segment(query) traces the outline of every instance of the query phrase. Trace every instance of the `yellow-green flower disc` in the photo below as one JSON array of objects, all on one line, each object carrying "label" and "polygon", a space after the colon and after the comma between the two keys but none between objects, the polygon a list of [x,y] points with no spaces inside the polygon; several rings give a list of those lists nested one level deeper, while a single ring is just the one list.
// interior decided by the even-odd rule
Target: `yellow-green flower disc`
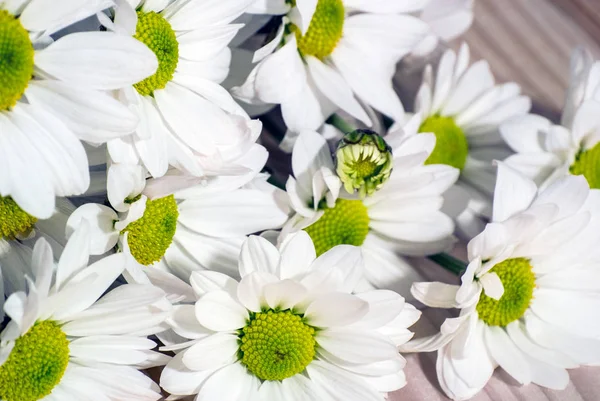
[{"label": "yellow-green flower disc", "polygon": [[345,10],[342,0],[319,0],[308,29],[304,36],[298,27],[294,26],[292,28],[295,33],[299,50],[302,55],[310,55],[322,59],[330,55],[334,50],[342,36],[345,17]]},{"label": "yellow-green flower disc", "polygon": [[574,175],[583,175],[588,182],[590,188],[596,189],[600,189],[600,142],[590,149],[582,151],[578,154],[574,163],[570,167],[570,173]]},{"label": "yellow-green flower disc", "polygon": [[468,153],[468,143],[465,135],[462,129],[457,125],[452,117],[446,117],[435,115],[427,118],[421,125],[419,129],[419,133],[434,133],[436,137],[436,144],[433,151],[425,162],[425,164],[445,164],[462,170],[465,165]]},{"label": "yellow-green flower disc", "polygon": [[352,200],[338,199],[334,207],[325,209],[323,214],[320,219],[305,229],[313,241],[317,254],[319,256],[335,246],[344,244],[358,246],[362,245],[369,231],[369,218],[367,209],[361,200]]},{"label": "yellow-green flower disc", "polygon": [[127,243],[133,257],[142,265],[150,265],[161,260],[164,255],[171,244],[176,231],[177,220],[179,215],[176,201],[173,195],[161,198],[147,201],[145,212],[141,218],[129,224],[126,228],[122,230],[122,234],[127,233]]},{"label": "yellow-green flower disc", "polygon": [[286,379],[302,372],[315,357],[316,351],[315,329],[304,322],[302,317],[289,310],[283,311],[268,310],[251,315],[248,323],[239,333],[240,340],[239,357],[242,364],[253,374],[260,379],[272,381]]},{"label": "yellow-green flower disc", "polygon": [[161,15],[154,12],[145,13],[138,10],[138,21],[134,37],[143,43],[147,45],[149,49],[153,51],[157,57],[159,65],[155,74],[134,85],[135,89],[143,96],[153,96],[154,91],[160,89],[164,89],[168,83],[172,80],[179,61],[179,44],[176,35],[169,22]]},{"label": "yellow-green flower disc", "polygon": [[524,258],[512,258],[504,261],[494,266],[489,272],[494,272],[499,276],[504,288],[504,292],[501,298],[497,300],[489,297],[482,292],[476,308],[480,319],[490,326],[505,326],[514,321],[522,317],[529,306],[533,297],[533,293],[535,286],[535,276],[532,270],[529,260]]},{"label": "yellow-green flower disc", "polygon": [[38,219],[30,215],[21,209],[11,197],[0,197],[0,238],[11,240],[15,239],[18,235],[27,235],[33,228]]},{"label": "yellow-green flower disc", "polygon": [[23,95],[33,75],[34,69],[34,49],[27,30],[22,26],[18,18],[4,10],[0,10],[0,111],[11,109]]},{"label": "yellow-green flower disc", "polygon": [[49,395],[56,385],[60,383],[69,362],[69,343],[65,334],[55,322],[49,321],[44,321],[35,324],[25,335],[16,340],[15,345],[5,363],[0,366],[0,400],[7,401],[37,401]]}]

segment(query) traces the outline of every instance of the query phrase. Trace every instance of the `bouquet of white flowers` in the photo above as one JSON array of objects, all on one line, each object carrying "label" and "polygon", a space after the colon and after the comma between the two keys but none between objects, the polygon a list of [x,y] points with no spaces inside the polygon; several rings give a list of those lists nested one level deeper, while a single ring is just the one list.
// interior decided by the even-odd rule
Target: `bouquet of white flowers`
[{"label": "bouquet of white flowers", "polygon": [[[444,393],[454,400],[467,400],[482,390],[498,366],[520,383],[564,390],[570,380],[566,369],[600,363],[600,143],[600,64],[581,48],[572,57],[572,81],[560,126],[530,112],[531,102],[515,83],[496,84],[486,61],[471,62],[468,45],[444,51],[435,67],[427,65],[411,111],[405,109],[391,81],[403,57],[425,57],[465,31],[473,21],[472,0],[0,0],[0,401],[142,401],[187,399],[201,401],[381,401],[407,383],[403,353],[437,351],[437,378]],[[433,336],[413,332],[423,306],[455,309]],[[455,275],[455,283],[425,282],[415,265],[425,257]],[[468,261],[450,255],[466,245]]]}]

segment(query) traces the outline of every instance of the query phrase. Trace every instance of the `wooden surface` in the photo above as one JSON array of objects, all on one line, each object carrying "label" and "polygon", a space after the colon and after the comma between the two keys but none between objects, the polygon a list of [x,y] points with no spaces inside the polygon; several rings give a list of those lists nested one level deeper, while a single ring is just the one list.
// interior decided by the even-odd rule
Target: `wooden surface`
[{"label": "wooden surface", "polygon": [[[564,95],[569,79],[569,62],[571,51],[578,46],[583,46],[590,50],[595,57],[600,59],[600,0],[476,0],[474,24],[463,38],[470,46],[474,57],[488,60],[495,75],[499,82],[514,81],[520,84],[526,94],[530,95],[539,108],[546,108],[559,113],[564,101]],[[456,40],[453,46],[457,46]]]}]

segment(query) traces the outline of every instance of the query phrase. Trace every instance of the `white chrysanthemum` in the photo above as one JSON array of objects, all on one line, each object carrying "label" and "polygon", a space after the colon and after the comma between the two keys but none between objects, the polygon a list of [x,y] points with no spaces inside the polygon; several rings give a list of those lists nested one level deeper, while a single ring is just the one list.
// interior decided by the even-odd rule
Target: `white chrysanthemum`
[{"label": "white chrysanthemum", "polygon": [[442,163],[461,169],[460,179],[451,193],[463,193],[469,201],[469,208],[457,218],[459,232],[470,239],[482,230],[484,224],[479,216],[489,218],[491,214],[491,203],[495,179],[495,168],[492,164],[492,160],[505,158],[510,153],[502,145],[502,139],[499,132],[500,124],[512,117],[526,114],[530,107],[530,99],[521,95],[519,86],[514,83],[496,85],[487,62],[482,59],[469,67],[469,47],[464,43],[457,54],[451,50],[446,51],[442,57],[434,81],[430,67],[426,68],[422,85],[417,95],[415,109],[422,117],[419,132],[434,132],[437,140],[435,149],[426,164]]},{"label": "white chrysanthemum", "polygon": [[28,280],[29,291],[13,293],[4,304],[4,310],[11,320],[0,335],[0,399],[7,401],[59,401],[85,399],[90,393],[99,399],[115,401],[123,399],[145,401],[161,399],[159,387],[137,369],[163,364],[170,358],[151,350],[157,345],[145,337],[162,330],[161,325],[171,311],[171,306],[161,289],[148,285],[123,285],[102,296],[126,266],[124,255],[111,255],[87,267],[89,244],[89,226],[83,224],[67,244],[56,268],[50,247],[44,239],[40,239],[34,247],[31,265],[34,276]]},{"label": "white chrysanthemum", "polygon": [[566,369],[581,365],[600,362],[600,322],[595,317],[600,306],[600,260],[598,250],[600,238],[600,192],[589,188],[583,177],[564,177],[538,193],[534,183],[505,165],[500,163],[494,203],[493,220],[468,246],[470,264],[462,277],[462,286],[439,283],[415,283],[412,294],[428,306],[461,309],[459,317],[447,319],[442,325],[440,334],[415,340],[404,347],[405,351],[438,351],[437,372],[440,385],[449,397],[459,401],[471,398],[484,387],[498,365],[521,384],[533,383],[554,389],[564,389],[570,380]]},{"label": "white chrysanthemum", "polygon": [[68,34],[54,42],[49,35],[62,28],[112,5],[111,1],[71,0],[52,4],[40,0],[5,1],[0,4],[0,124],[0,169],[4,172],[0,184],[0,196],[11,196],[24,211],[39,218],[49,218],[54,210],[55,197],[84,193],[90,183],[87,159],[80,139],[98,143],[132,133],[138,122],[137,117],[118,101],[100,90],[114,90],[133,84],[155,72],[157,65],[156,57],[148,48],[132,38],[124,39],[110,32],[87,32]]},{"label": "white chrysanthemum", "polygon": [[187,281],[192,270],[206,269],[215,270],[233,275],[237,275],[237,256],[247,235],[269,229],[276,229],[282,226],[289,216],[285,201],[281,201],[282,191],[265,182],[260,181],[255,185],[247,184],[244,188],[230,187],[231,181],[198,184],[176,192],[178,186],[186,186],[200,179],[183,175],[170,176],[148,180],[144,192],[125,199],[130,205],[128,211],[120,216],[109,207],[97,204],[87,204],[80,207],[72,214],[67,224],[70,230],[79,225],[82,220],[88,220],[94,229],[92,254],[102,254],[117,245],[128,255],[127,279],[136,282],[148,282],[143,270],[150,266],[169,271]]},{"label": "white chrysanthemum", "polygon": [[194,305],[178,305],[168,321],[174,331],[187,342],[170,345],[179,352],[163,371],[160,383],[165,390],[176,396],[198,394],[197,399],[246,400],[274,401],[291,398],[303,401],[318,400],[385,400],[385,393],[402,388],[406,382],[403,370],[405,361],[395,347],[411,339],[412,333],[405,328],[417,320],[421,313],[393,291],[381,290],[352,294],[362,274],[362,258],[359,248],[348,246],[336,247],[318,258],[309,236],[301,232],[288,237],[280,251],[264,238],[251,236],[243,246],[239,259],[240,282],[217,272],[193,272],[190,281],[198,299]]},{"label": "white chrysanthemum", "polygon": [[239,160],[247,154],[255,154],[256,148],[262,148],[255,143],[263,125],[257,120],[251,120],[226,90],[218,84],[228,76],[231,53],[227,45],[242,25],[230,23],[246,10],[252,0],[239,0],[231,1],[179,0],[173,1],[129,0],[116,9],[114,23],[106,21],[107,26],[124,35],[133,36],[143,42],[157,55],[159,66],[156,74],[122,91],[120,96],[140,118],[141,123],[133,135],[110,142],[108,147],[111,158],[117,163],[143,164],[154,178],[163,176],[170,165],[195,176],[225,173],[230,175],[244,173]]},{"label": "white chrysanthemum", "polygon": [[[301,133],[295,145],[292,156],[292,165],[294,176],[289,178],[286,187],[290,205],[296,213],[285,226],[282,232],[283,237],[289,232],[305,229],[312,238],[319,255],[340,244],[360,246],[364,254],[366,267],[365,276],[368,282],[376,288],[388,288],[406,294],[412,282],[418,277],[410,265],[401,255],[424,255],[439,252],[447,248],[453,241],[452,234],[454,227],[452,220],[440,210],[443,203],[443,193],[456,182],[458,170],[445,165],[422,165],[434,148],[435,138],[432,134],[415,134],[419,123],[414,117],[410,123],[385,137],[392,149],[393,169],[383,187],[370,196],[360,199],[340,192],[341,182],[335,171],[334,163],[328,145],[321,135],[309,132]],[[368,168],[369,160],[357,150],[358,170]]]},{"label": "white chrysanthemum", "polygon": [[[394,1],[352,0],[307,0],[294,2],[284,18],[275,38],[255,54],[254,61],[259,63],[242,86],[234,89],[234,94],[242,100],[251,103],[263,103],[280,104],[287,127],[293,132],[318,129],[333,112],[341,109],[370,126],[372,121],[358,101],[362,101],[395,120],[403,120],[404,110],[392,86],[392,78],[397,62],[414,48],[428,34],[428,25],[408,14],[421,10],[427,1],[398,2]],[[254,8],[263,5],[265,13],[283,11],[276,5],[281,2],[258,2]]]},{"label": "white chrysanthemum", "polygon": [[571,71],[571,84],[562,118],[561,125],[554,125],[547,119],[541,116],[531,114],[512,119],[501,126],[501,132],[505,141],[517,153],[507,158],[506,163],[530,178],[543,187],[566,175],[584,175],[591,188],[600,188],[600,178],[598,174],[600,163],[600,62],[594,62],[589,53],[578,49],[573,55]]}]

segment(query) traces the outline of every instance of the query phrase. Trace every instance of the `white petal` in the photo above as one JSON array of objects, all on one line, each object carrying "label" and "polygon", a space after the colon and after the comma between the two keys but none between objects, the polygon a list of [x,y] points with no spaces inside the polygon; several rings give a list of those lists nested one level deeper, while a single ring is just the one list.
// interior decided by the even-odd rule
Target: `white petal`
[{"label": "white petal", "polygon": [[232,334],[218,333],[198,341],[191,347],[185,351],[182,360],[185,366],[192,370],[207,370],[216,369],[235,362],[237,358],[237,353],[239,348],[237,335]]},{"label": "white petal", "polygon": [[498,173],[493,206],[493,221],[497,222],[501,222],[529,207],[535,196],[537,191],[537,187],[534,183],[503,163],[498,162]]},{"label": "white petal", "polygon": [[368,313],[369,308],[368,303],[355,296],[349,294],[332,292],[332,293],[322,295],[317,297],[306,309],[304,316],[311,325],[318,327],[336,327],[348,325],[358,321]]},{"label": "white petal", "polygon": [[286,237],[281,247],[281,257],[279,265],[279,275],[281,278],[288,277],[293,277],[303,272],[307,272],[312,263],[316,258],[316,253],[311,237],[304,231],[300,231]]},{"label": "white petal", "polygon": [[138,83],[155,72],[158,66],[156,55],[146,46],[132,37],[123,36],[107,32],[82,32],[65,36],[55,42],[44,50],[35,53],[35,65],[48,74],[71,84],[90,88],[106,90],[117,89]]},{"label": "white petal", "polygon": [[279,261],[279,252],[276,247],[264,238],[256,236],[250,236],[243,244],[239,259],[239,263],[240,275],[243,277],[254,271],[260,271],[273,274],[276,274]]},{"label": "white petal", "polygon": [[205,384],[201,388],[196,399],[198,401],[212,401],[216,400],[225,401],[238,401],[242,399],[247,399],[249,395],[253,395],[257,393],[260,384],[260,380],[239,363],[234,363],[218,371],[213,375],[207,379]]},{"label": "white petal", "polygon": [[244,327],[249,316],[247,310],[232,298],[230,294],[224,291],[213,291],[204,295],[196,304],[196,315],[199,322],[204,326],[215,331],[226,331],[235,330]]},{"label": "white petal", "polygon": [[485,329],[485,341],[491,355],[501,367],[521,384],[527,384],[531,382],[531,371],[523,355],[502,328],[497,326],[490,326]]},{"label": "white petal", "polygon": [[79,207],[69,218],[67,222],[67,236],[71,236],[84,219],[90,223],[90,254],[97,255],[103,254],[115,246],[118,241],[119,235],[119,231],[114,229],[114,222],[119,220],[118,216],[113,210],[108,207],[103,205],[90,203]]}]

